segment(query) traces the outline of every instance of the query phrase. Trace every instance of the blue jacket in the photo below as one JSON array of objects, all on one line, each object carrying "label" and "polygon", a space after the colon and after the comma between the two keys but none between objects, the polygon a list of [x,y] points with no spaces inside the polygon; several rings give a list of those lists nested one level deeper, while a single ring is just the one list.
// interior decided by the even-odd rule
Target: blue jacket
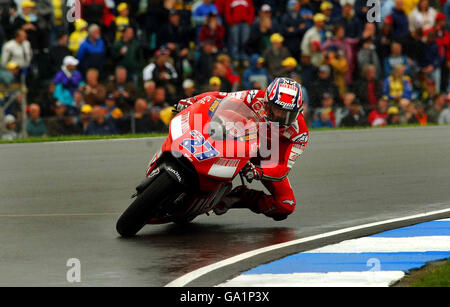
[{"label": "blue jacket", "polygon": [[80,46],[77,53],[77,58],[81,61],[83,61],[87,55],[92,54],[99,54],[105,55],[105,45],[102,39],[97,39],[94,45],[91,41],[90,42],[89,37],[80,45]]},{"label": "blue jacket", "polygon": [[439,53],[439,47],[437,43],[436,42],[432,42],[425,45],[423,58],[420,64],[421,64],[422,67],[425,67],[429,65],[433,65],[436,68],[440,67],[443,60]]},{"label": "blue jacket", "polygon": [[107,135],[118,134],[119,132],[116,126],[113,121],[109,119],[105,119],[105,121],[100,125],[96,122],[92,120],[87,127],[86,134],[89,135]]},{"label": "blue jacket", "polygon": [[383,67],[384,71],[384,76],[386,77],[390,75],[395,65],[401,64],[405,66],[406,68],[405,73],[406,75],[410,75],[410,66],[407,57],[402,55],[402,56],[397,57],[389,56],[388,57],[384,59]]},{"label": "blue jacket", "polygon": [[401,11],[394,8],[391,12],[391,16],[394,22],[392,36],[394,40],[400,40],[409,34],[409,23],[408,18],[404,11]]},{"label": "blue jacket", "polygon": [[244,71],[242,78],[242,82],[244,86],[245,89],[251,89],[253,88],[252,83],[255,81],[251,79],[254,79],[265,78],[268,86],[271,80],[269,75],[266,69],[264,68],[258,68],[256,67],[257,63],[257,61],[260,57],[259,55],[255,54],[251,56],[250,63],[250,67]]}]

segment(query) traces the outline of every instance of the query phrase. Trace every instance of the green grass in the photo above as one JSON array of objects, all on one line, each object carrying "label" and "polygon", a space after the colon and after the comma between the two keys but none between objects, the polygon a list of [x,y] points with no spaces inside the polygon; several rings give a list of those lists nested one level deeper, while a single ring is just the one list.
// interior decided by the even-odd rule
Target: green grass
[{"label": "green grass", "polygon": [[104,136],[96,135],[91,136],[81,135],[68,136],[50,137],[33,137],[9,141],[7,140],[0,140],[0,144],[23,143],[27,143],[50,142],[68,141],[89,140],[94,140],[117,139],[124,139],[143,138],[154,137],[167,136],[167,133],[152,133],[148,134],[133,134],[111,135]]},{"label": "green grass", "polygon": [[419,277],[413,282],[408,286],[413,287],[450,287],[450,258],[443,265],[437,266],[431,269],[427,272]]}]

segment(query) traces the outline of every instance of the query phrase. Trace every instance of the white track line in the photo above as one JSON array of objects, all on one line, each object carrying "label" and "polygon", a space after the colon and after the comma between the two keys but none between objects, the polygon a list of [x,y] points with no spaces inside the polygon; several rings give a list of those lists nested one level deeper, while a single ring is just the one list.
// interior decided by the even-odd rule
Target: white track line
[{"label": "white track line", "polygon": [[350,232],[381,225],[408,220],[425,217],[437,214],[446,213],[450,213],[450,208],[446,209],[435,211],[399,218],[392,219],[350,227],[339,230],[329,232],[295,240],[265,247],[240,254],[195,270],[176,279],[166,285],[165,287],[182,287],[194,280],[210,272],[229,265],[236,263],[263,253],[279,249],[298,244],[312,241]]}]

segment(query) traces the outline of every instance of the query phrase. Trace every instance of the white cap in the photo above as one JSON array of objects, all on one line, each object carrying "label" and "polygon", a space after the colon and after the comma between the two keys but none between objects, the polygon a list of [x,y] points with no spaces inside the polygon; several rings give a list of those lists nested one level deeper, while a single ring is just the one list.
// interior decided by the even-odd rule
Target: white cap
[{"label": "white cap", "polygon": [[79,63],[79,62],[75,57],[71,56],[65,56],[63,60],[63,64],[64,66],[71,65],[77,66]]},{"label": "white cap", "polygon": [[186,79],[184,80],[182,85],[184,89],[187,88],[194,87],[194,82],[190,79]]},{"label": "white cap", "polygon": [[4,120],[6,125],[7,125],[16,121],[14,116],[10,114],[9,114],[5,116],[5,120]]},{"label": "white cap", "polygon": [[263,12],[270,12],[271,10],[271,9],[270,5],[266,4],[264,4],[262,5],[260,10]]}]

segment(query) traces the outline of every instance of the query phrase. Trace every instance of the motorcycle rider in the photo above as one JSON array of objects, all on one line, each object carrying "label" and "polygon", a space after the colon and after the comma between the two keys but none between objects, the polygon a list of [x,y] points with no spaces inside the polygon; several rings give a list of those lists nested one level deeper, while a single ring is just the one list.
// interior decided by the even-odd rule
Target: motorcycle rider
[{"label": "motorcycle rider", "polygon": [[229,93],[209,92],[179,101],[176,107],[178,112],[199,101],[210,101],[231,96],[241,100],[249,106],[260,118],[261,122],[269,122],[271,129],[275,130],[279,137],[279,160],[276,164],[269,167],[260,166],[263,158],[258,157],[252,158],[250,163],[245,166],[243,170],[244,175],[249,182],[253,180],[260,180],[270,193],[270,196],[261,191],[250,189],[246,186],[239,186],[228,194],[224,198],[214,209],[217,215],[223,214],[231,208],[247,208],[256,213],[261,213],[278,221],[286,219],[295,209],[296,201],[287,175],[295,162],[305,149],[309,138],[309,132],[302,113],[302,88],[300,84],[290,78],[276,78],[265,91],[261,90],[251,90]]}]

